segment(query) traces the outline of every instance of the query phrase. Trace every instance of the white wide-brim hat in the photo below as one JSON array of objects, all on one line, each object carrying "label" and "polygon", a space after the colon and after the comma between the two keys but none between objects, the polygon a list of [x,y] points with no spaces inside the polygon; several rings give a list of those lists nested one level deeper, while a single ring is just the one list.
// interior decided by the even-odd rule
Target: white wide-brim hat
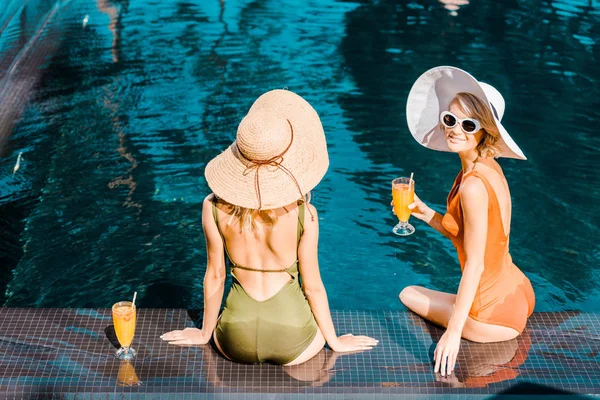
[{"label": "white wide-brim hat", "polygon": [[210,161],[205,168],[205,175],[208,185],[216,195],[231,204],[247,208],[267,210],[282,207],[301,199],[321,181],[329,166],[329,161],[324,131],[318,114],[308,102],[295,93],[285,90],[274,90],[261,95],[254,103],[238,127],[236,139],[225,151]]},{"label": "white wide-brim hat", "polygon": [[488,84],[478,81],[467,72],[458,68],[449,66],[438,66],[427,71],[419,77],[413,85],[408,96],[406,113],[409,130],[417,142],[428,148],[440,151],[449,151],[444,133],[440,127],[440,113],[449,110],[450,103],[460,91],[473,94],[490,107],[496,124],[500,133],[498,145],[501,157],[512,158],[526,160],[526,157],[500,122],[504,114],[505,104],[503,97],[495,88]]}]

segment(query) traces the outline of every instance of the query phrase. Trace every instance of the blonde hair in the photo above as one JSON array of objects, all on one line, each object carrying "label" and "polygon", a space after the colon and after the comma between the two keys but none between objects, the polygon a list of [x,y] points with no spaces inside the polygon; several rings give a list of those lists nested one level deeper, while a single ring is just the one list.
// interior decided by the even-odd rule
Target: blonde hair
[{"label": "blonde hair", "polygon": [[[221,199],[229,208],[228,213],[231,215],[226,225],[232,225],[233,223],[237,223],[240,229],[240,233],[256,233],[262,230],[262,225],[272,226],[277,222],[278,218],[275,210],[262,210],[247,208],[228,203]],[[298,200],[298,204],[309,203],[311,196],[309,191],[303,198]],[[258,220],[262,223],[258,225]]]},{"label": "blonde hair", "polygon": [[457,94],[455,98],[451,101],[450,106],[455,103],[463,113],[469,117],[479,121],[483,132],[483,136],[475,149],[480,157],[490,157],[497,158],[500,154],[500,150],[498,146],[498,142],[500,137],[500,133],[494,119],[492,112],[488,106],[477,97],[470,93],[462,92]]}]

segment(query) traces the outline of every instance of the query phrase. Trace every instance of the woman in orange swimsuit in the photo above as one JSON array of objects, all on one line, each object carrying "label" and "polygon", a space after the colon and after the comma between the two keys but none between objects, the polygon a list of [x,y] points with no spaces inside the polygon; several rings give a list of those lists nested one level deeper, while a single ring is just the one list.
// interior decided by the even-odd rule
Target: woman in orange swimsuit
[{"label": "woman in orange swimsuit", "polygon": [[426,222],[451,240],[457,251],[462,273],[457,295],[414,286],[405,287],[400,294],[400,300],[407,307],[427,320],[447,328],[434,351],[435,370],[444,376],[453,372],[461,337],[476,342],[492,342],[510,340],[522,333],[535,305],[535,297],[530,281],[512,261],[509,251],[511,208],[510,192],[501,168],[494,158],[505,157],[527,159],[500,122],[504,112],[504,101],[500,93],[490,85],[478,81],[466,72],[455,67],[436,67],[423,74],[414,84],[407,101],[407,121],[412,134],[419,143],[431,149],[458,153],[462,167],[447,198],[447,212],[443,216],[431,209],[415,195],[415,201],[410,207],[415,217]]}]

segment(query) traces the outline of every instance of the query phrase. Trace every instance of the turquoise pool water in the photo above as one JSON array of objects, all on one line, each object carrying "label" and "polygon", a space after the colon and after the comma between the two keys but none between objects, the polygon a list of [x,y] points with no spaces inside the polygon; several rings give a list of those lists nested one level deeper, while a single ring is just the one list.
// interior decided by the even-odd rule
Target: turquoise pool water
[{"label": "turquoise pool water", "polygon": [[[600,312],[600,182],[598,80],[600,9],[593,1],[474,1],[455,10],[439,1],[272,1],[203,0],[198,2],[122,0],[31,1],[27,6],[12,0],[0,5],[0,50],[4,115],[10,98],[22,98],[19,123],[11,127],[0,158],[0,209],[2,264],[0,272],[0,301],[9,306],[68,307],[106,307],[137,292],[142,307],[201,307],[205,249],[201,226],[201,203],[208,190],[203,174],[205,164],[234,140],[237,125],[255,98],[268,89],[287,87],[308,99],[321,115],[329,146],[332,167],[312,195],[321,219],[320,265],[332,309],[399,309],[397,294],[405,285],[418,284],[455,292],[461,275],[451,243],[417,220],[416,234],[404,239],[390,233],[395,220],[389,209],[391,179],[414,171],[419,196],[440,212],[460,164],[455,155],[430,151],[417,144],[406,129],[406,97],[414,80],[429,67],[446,64],[460,67],[501,90],[507,103],[504,124],[530,160],[501,160],[513,197],[511,252],[515,262],[529,276],[537,293],[537,311],[583,310]],[[35,45],[48,53],[28,75],[36,78],[31,90],[8,78],[11,65]],[[13,173],[19,152],[23,154],[17,173]]]}]

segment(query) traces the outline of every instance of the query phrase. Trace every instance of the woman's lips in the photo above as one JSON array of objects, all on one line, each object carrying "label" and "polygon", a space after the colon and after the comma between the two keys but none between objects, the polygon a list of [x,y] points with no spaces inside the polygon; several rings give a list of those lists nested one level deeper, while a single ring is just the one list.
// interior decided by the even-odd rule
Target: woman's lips
[{"label": "woman's lips", "polygon": [[449,137],[446,139],[452,143],[462,143],[466,141],[465,139],[460,139],[456,137]]}]

